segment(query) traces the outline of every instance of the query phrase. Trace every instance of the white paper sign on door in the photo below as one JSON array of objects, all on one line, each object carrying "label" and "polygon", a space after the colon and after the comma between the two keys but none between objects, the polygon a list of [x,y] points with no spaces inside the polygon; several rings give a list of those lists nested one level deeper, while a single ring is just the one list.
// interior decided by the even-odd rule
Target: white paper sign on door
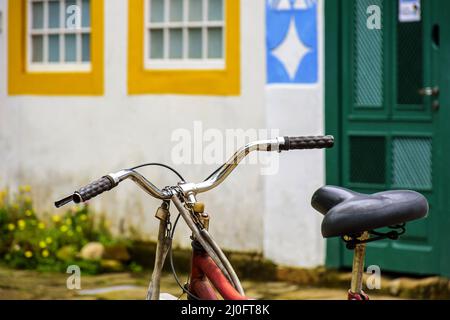
[{"label": "white paper sign on door", "polygon": [[421,0],[399,0],[399,21],[402,22],[414,22],[421,21]]}]

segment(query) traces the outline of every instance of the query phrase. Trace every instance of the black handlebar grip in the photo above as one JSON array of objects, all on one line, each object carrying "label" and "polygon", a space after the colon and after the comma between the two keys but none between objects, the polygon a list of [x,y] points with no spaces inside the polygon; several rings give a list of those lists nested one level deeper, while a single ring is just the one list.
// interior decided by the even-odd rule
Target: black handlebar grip
[{"label": "black handlebar grip", "polygon": [[73,202],[78,203],[84,202],[106,191],[109,191],[117,185],[112,178],[108,176],[105,176],[97,180],[80,189],[73,194]]},{"label": "black handlebar grip", "polygon": [[329,135],[327,136],[315,136],[293,137],[284,137],[285,143],[279,146],[280,151],[285,151],[299,149],[315,149],[332,148],[334,144],[334,137]]}]

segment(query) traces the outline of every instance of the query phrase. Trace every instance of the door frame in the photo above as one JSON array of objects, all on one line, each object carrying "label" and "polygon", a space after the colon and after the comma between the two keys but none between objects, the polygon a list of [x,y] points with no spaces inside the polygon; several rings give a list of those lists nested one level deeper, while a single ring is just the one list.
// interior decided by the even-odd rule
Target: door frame
[{"label": "door frame", "polygon": [[[326,153],[326,184],[342,185],[341,163],[342,159],[342,145],[340,141],[343,136],[341,118],[343,110],[341,93],[343,89],[341,78],[344,71],[341,62],[343,46],[342,37],[342,21],[341,6],[343,0],[324,0],[325,30],[325,123],[326,133],[334,135],[336,140],[335,147]],[[441,43],[440,48],[441,52],[439,64],[441,69],[439,83],[441,89],[440,102],[441,106],[436,121],[442,137],[448,137],[450,142],[450,126],[445,123],[445,119],[450,119],[450,93],[445,91],[444,88],[450,90],[450,40],[450,19],[446,18],[446,13],[450,11],[450,2],[446,0],[437,0],[439,6],[444,6],[443,10],[439,10],[440,34]],[[441,211],[437,228],[439,243],[434,244],[439,256],[439,274],[450,278],[450,248],[446,245],[450,246],[450,209],[446,212]],[[344,246],[339,238],[327,239],[326,246],[326,266],[333,268],[343,267],[343,254]],[[444,202],[441,208],[450,208],[450,171],[446,170],[440,174],[443,182],[438,187],[438,199]],[[439,159],[450,159],[450,148],[441,147]],[[442,164],[439,168],[446,168]]]}]

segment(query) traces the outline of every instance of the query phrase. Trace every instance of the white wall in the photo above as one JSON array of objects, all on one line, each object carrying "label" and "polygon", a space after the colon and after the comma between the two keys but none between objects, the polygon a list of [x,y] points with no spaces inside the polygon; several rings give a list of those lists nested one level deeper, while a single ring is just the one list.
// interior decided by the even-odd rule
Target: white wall
[{"label": "white wall", "polygon": [[[320,150],[308,150],[304,151],[291,151],[287,154],[282,154],[280,158],[280,169],[279,174],[269,177],[266,181],[265,196],[266,209],[264,223],[264,252],[265,256],[281,264],[308,267],[323,264],[325,243],[320,234],[320,227],[321,219],[318,213],[313,210],[310,204],[311,196],[324,182],[324,152]],[[269,128],[282,128],[283,135],[292,136],[324,134],[324,119],[323,96],[324,87],[323,56],[323,1],[318,1],[319,81],[314,85],[267,85],[265,96],[266,112],[267,118],[266,123]]]},{"label": "white wall", "polygon": [[[55,199],[106,173],[144,162],[156,161],[171,164],[171,133],[178,128],[192,129],[193,121],[200,120],[205,128],[260,128],[264,126],[264,78],[261,71],[264,61],[264,8],[261,1],[241,1],[242,22],[241,30],[242,72],[242,96],[229,98],[170,95],[127,96],[127,0],[107,0],[105,6],[105,95],[101,97],[70,97],[6,96],[6,32],[2,33],[0,117],[0,176],[3,184],[13,185],[26,183],[32,185],[39,209],[54,211],[52,204]],[[208,211],[212,214],[212,232],[225,248],[262,251],[263,185],[257,166],[245,166],[236,171],[225,184],[207,195],[198,197],[206,202]],[[158,202],[151,199],[130,183],[126,183],[113,191],[91,202],[98,210],[106,210],[116,224],[121,217],[138,226],[154,239],[156,229],[156,221],[153,217]],[[178,168],[187,178],[196,181],[204,179],[216,166],[189,165]],[[145,171],[156,185],[162,186],[178,182],[169,171],[149,169]],[[182,238],[184,246],[189,243],[188,238],[180,231],[178,240]],[[7,1],[1,0],[3,11]]]},{"label": "white wall", "polygon": [[[293,87],[265,87],[265,0],[241,1],[241,97],[229,97],[166,95],[127,96],[127,0],[105,0],[105,96],[99,97],[7,96],[7,13],[7,0],[0,0],[0,8],[4,13],[4,30],[0,37],[0,186],[8,185],[13,188],[21,184],[31,184],[37,209],[58,213],[52,206],[54,200],[107,173],[144,162],[156,161],[171,164],[172,131],[179,128],[192,129],[194,121],[201,120],[204,128],[232,129],[267,128],[281,129],[282,135],[323,134],[323,76],[318,85],[311,88]],[[323,243],[320,237],[319,216],[309,207],[309,199],[313,191],[323,183],[323,153],[318,151],[284,153],[280,158],[280,173],[273,176],[261,176],[258,165],[247,165],[238,168],[223,185],[207,194],[198,197],[205,202],[207,210],[211,215],[211,232],[223,247],[228,249],[263,252],[277,263],[306,266],[320,264],[323,260]],[[118,188],[91,202],[95,209],[106,212],[116,227],[121,219],[139,228],[147,238],[155,239],[157,224],[153,216],[159,202],[150,198],[128,181]],[[185,165],[177,167],[188,180],[199,181],[207,176],[216,166]],[[144,169],[144,173],[160,187],[178,182],[172,174],[162,169]],[[187,228],[182,223],[175,242],[184,246],[189,245]],[[320,34],[322,34],[322,14],[320,14]]]}]

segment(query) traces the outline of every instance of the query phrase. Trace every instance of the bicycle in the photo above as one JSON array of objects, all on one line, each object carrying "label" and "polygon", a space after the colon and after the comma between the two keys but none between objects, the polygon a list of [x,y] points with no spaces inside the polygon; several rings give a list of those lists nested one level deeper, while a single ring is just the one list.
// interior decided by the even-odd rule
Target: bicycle
[{"label": "bicycle", "polygon": [[[57,208],[71,202],[78,203],[85,202],[115,187],[121,182],[127,179],[131,179],[152,197],[162,200],[162,204],[157,210],[155,215],[159,222],[159,227],[155,261],[146,299],[151,300],[158,300],[160,296],[160,281],[163,265],[168,255],[172,272],[177,283],[183,292],[187,294],[188,299],[201,300],[215,300],[219,299],[215,291],[225,300],[242,300],[249,299],[245,294],[237,275],[224,253],[208,232],[210,220],[209,216],[204,210],[204,203],[197,201],[197,195],[208,191],[220,185],[238,165],[250,152],[256,151],[279,152],[294,150],[331,148],[334,144],[334,138],[331,136],[279,137],[272,139],[252,142],[239,149],[231,158],[200,183],[189,183],[174,169],[169,166],[158,163],[150,163],[141,165],[109,174],[76,191],[71,195],[55,202]],[[180,216],[184,220],[192,232],[191,240],[192,252],[191,271],[189,276],[190,282],[183,286],[177,275],[173,261],[172,248],[172,241]],[[326,188],[315,193],[313,205],[325,214],[324,224],[326,225],[324,236],[331,236],[339,233],[333,223],[333,217],[337,216],[331,209],[339,207],[358,195],[348,190],[348,197],[335,198],[338,192],[328,192]],[[176,174],[181,181],[176,186],[170,186],[160,189],[154,185],[136,170],[146,166],[158,166],[166,168]],[[355,225],[350,225],[349,230],[353,241],[364,241],[366,233],[359,235]],[[172,202],[179,212],[172,225],[169,208]],[[355,294],[351,297],[359,297],[363,294],[358,289],[359,282],[355,281]],[[362,276],[361,263],[356,265],[358,277]],[[365,244],[357,242],[353,245],[361,251]],[[355,254],[360,259],[362,254]]]}]

